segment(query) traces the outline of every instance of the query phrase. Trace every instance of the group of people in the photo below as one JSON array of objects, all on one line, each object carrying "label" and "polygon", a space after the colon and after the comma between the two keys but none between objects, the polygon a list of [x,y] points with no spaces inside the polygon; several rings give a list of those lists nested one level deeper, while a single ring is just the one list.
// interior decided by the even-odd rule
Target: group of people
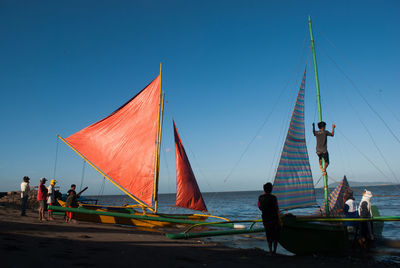
[{"label": "group of people", "polygon": [[[272,192],[273,185],[269,182],[263,185],[264,193],[258,197],[258,206],[262,213],[262,219],[271,256],[272,255],[276,254],[277,244],[279,240],[281,231],[282,221],[280,217],[280,212],[277,199],[275,195],[271,194]],[[348,188],[344,194],[344,204],[343,211],[346,218],[372,218],[373,214],[371,208],[371,199],[373,196],[372,192],[365,190],[363,191],[361,200],[358,207],[353,196],[353,191]],[[374,240],[373,225],[371,221],[354,222],[350,221],[345,223],[349,231],[359,235],[359,243],[363,253],[367,252],[373,240]]]},{"label": "group of people", "polygon": [[[39,187],[38,185],[37,199],[39,207],[38,212],[40,222],[46,220],[45,215],[45,211],[48,206],[52,206],[57,205],[57,198],[55,186],[57,182],[56,180],[52,179],[49,186],[47,188],[46,185],[47,179],[44,177],[40,179]],[[26,216],[26,210],[30,189],[30,179],[28,176],[24,176],[21,185],[21,216]],[[66,202],[66,207],[74,208],[78,207],[78,197],[80,196],[75,193],[76,185],[72,183],[71,188],[67,193]],[[74,222],[72,212],[66,212],[65,222]],[[47,220],[54,221],[53,213],[53,209],[48,209]]]},{"label": "group of people", "polygon": [[[344,206],[343,211],[346,218],[372,218],[373,215],[371,207],[371,199],[373,196],[372,191],[364,190],[362,194],[362,198],[358,207],[353,196],[353,191],[349,188],[344,195]],[[365,252],[369,249],[373,240],[374,240],[373,225],[371,221],[362,221],[360,222],[346,222],[346,225],[349,231],[350,232],[357,233],[359,230],[359,242],[362,250]]]},{"label": "group of people", "polygon": [[[282,223],[277,198],[272,194],[272,189],[273,187],[271,183],[267,183],[263,186],[264,192],[258,199],[258,206],[262,213],[262,219],[266,234],[269,250],[272,255],[276,254],[277,244],[279,240]],[[353,191],[349,188],[344,195],[344,204],[343,211],[346,218],[370,218],[373,216],[371,208],[371,204],[372,192],[365,190],[362,194],[362,198],[358,207],[353,196]],[[313,122],[312,127],[313,133],[316,138],[316,150],[319,160],[319,165],[323,176],[327,175],[326,169],[329,164],[329,156],[327,148],[327,137],[329,136],[333,137],[336,125],[332,123],[332,132],[326,131],[326,123],[322,121],[318,123],[318,131],[315,130],[315,125]],[[363,221],[359,222],[345,222],[349,231],[359,235],[359,241],[362,251],[366,252],[374,239],[373,230],[373,225],[371,221]]]}]

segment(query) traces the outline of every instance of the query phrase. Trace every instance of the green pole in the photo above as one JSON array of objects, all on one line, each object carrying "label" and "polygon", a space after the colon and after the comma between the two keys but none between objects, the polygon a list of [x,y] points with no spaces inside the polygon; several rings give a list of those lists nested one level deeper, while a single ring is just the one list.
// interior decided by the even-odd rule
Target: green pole
[{"label": "green pole", "polygon": [[[312,52],[313,56],[314,68],[315,75],[316,89],[317,100],[318,110],[318,117],[320,123],[322,120],[322,112],[320,96],[320,92],[318,74],[317,64],[313,34],[312,29],[311,18],[309,15],[308,20],[309,27],[311,42]],[[329,216],[329,202],[328,183],[328,179],[327,174],[326,172],[324,176],[323,174],[324,189],[325,207],[326,215]],[[322,165],[325,169],[325,162],[323,158],[322,161]]]}]

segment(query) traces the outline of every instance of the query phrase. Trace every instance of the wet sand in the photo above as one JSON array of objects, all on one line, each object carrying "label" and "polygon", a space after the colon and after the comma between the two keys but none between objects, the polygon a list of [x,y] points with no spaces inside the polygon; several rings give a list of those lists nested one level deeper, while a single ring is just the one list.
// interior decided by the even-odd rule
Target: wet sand
[{"label": "wet sand", "polygon": [[0,206],[0,237],[1,267],[45,267],[50,265],[54,267],[169,267],[322,267],[387,267],[387,264],[377,263],[373,261],[347,257],[305,256],[269,256],[265,251],[258,249],[240,249],[230,248],[214,243],[205,243],[201,240],[171,240],[164,236],[165,229],[151,232],[129,227],[80,222],[76,224],[68,224],[63,222],[62,216],[55,216],[56,220],[41,222],[37,219],[37,213],[29,210],[26,217],[21,217],[18,210]]}]

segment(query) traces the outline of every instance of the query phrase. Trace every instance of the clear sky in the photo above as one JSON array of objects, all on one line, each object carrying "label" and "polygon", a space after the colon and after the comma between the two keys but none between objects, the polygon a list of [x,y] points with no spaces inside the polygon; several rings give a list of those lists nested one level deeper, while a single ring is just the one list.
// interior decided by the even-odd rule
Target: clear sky
[{"label": "clear sky", "polygon": [[[329,126],[336,122],[337,134],[328,141],[331,164],[328,170],[331,177],[338,181],[345,173],[350,181],[400,181],[399,153],[400,147],[399,79],[400,75],[400,1],[166,1],[160,0],[122,1],[4,1],[0,2],[0,116],[2,127],[0,133],[0,192],[18,189],[23,176],[31,176],[31,185],[37,185],[40,177],[55,178],[64,193],[71,183],[81,184],[83,160],[56,138],[57,134],[66,137],[108,115],[147,85],[159,72],[159,63],[163,62],[163,85],[167,100],[164,122],[160,185],[161,192],[174,192],[175,171],[172,122],[174,118],[202,191],[257,190],[274,176],[303,71],[307,61],[306,102],[306,116],[308,149],[315,182],[320,178],[314,138],[311,133],[311,122],[317,121],[314,74],[310,54],[307,15],[312,17],[317,50],[324,118]],[[88,194],[99,194],[103,178],[86,165],[83,184],[89,186]],[[109,194],[121,193],[108,181],[103,192]]]}]

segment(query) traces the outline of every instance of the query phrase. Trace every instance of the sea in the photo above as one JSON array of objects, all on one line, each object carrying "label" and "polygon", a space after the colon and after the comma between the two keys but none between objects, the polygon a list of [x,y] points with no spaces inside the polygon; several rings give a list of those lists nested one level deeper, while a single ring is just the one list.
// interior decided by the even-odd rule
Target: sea
[{"label": "sea", "polygon": [[[203,197],[206,203],[208,209],[211,214],[233,220],[249,220],[260,219],[261,215],[257,206],[258,196],[263,192],[259,191],[240,191],[238,192],[225,192],[203,193]],[[374,257],[377,261],[399,265],[400,263],[400,221],[395,222],[385,222],[383,230],[384,244],[373,250]],[[383,186],[368,186],[366,189],[372,192],[374,196],[370,202],[378,207],[381,216],[400,216],[400,185],[385,185]],[[268,249],[264,233],[259,234],[226,236],[203,238],[207,241],[211,241],[220,243],[230,247],[249,249],[250,248],[259,248],[267,251]],[[194,213],[191,210],[175,207],[175,194],[159,194],[159,213]],[[116,205],[133,204],[132,200],[127,195],[105,195],[97,197],[90,196],[98,199],[98,204],[109,205]],[[314,212],[318,209],[318,205],[314,207],[297,209],[288,212],[298,215],[302,214],[306,215]],[[352,187],[356,201],[360,202],[362,192],[365,188],[363,187]],[[323,190],[319,187],[316,191],[317,204],[323,204]],[[278,253],[288,255],[292,254],[278,245]],[[220,221],[217,219],[210,219],[207,221]],[[259,224],[257,226],[261,227],[263,225]]]}]

